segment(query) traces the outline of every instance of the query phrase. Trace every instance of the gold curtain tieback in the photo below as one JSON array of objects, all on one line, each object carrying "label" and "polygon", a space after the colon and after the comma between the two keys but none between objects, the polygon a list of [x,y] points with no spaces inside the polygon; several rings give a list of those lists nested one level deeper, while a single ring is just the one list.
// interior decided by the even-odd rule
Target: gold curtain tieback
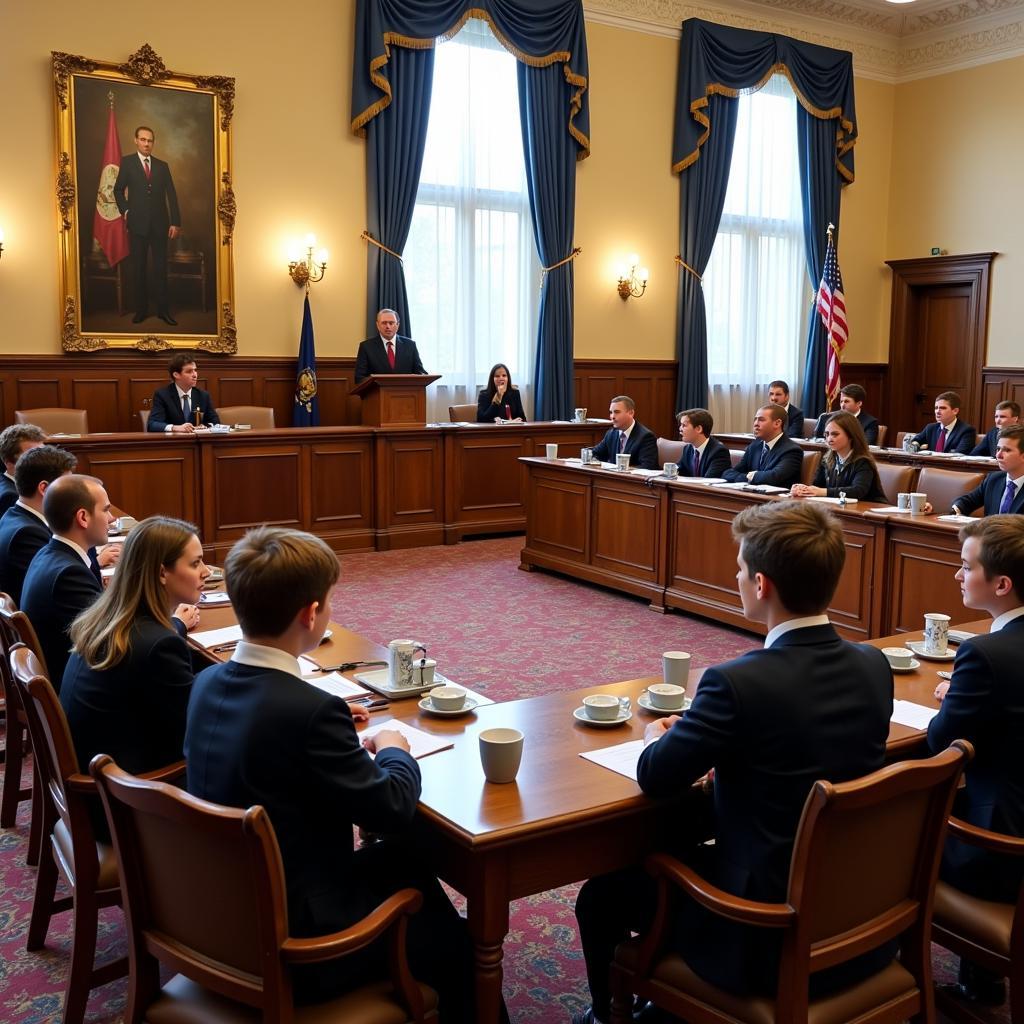
[{"label": "gold curtain tieback", "polygon": [[365,229],[360,235],[360,239],[370,243],[376,246],[385,252],[402,262],[403,262],[402,256],[384,245],[376,239]]},{"label": "gold curtain tieback", "polygon": [[696,278],[698,282],[702,283],[702,276],[698,273],[682,259],[680,255],[677,255],[673,258],[675,263],[683,268]]},{"label": "gold curtain tieback", "polygon": [[542,267],[542,273],[547,273],[569,262],[582,253],[582,247],[574,247],[569,255],[563,259],[548,267]]}]

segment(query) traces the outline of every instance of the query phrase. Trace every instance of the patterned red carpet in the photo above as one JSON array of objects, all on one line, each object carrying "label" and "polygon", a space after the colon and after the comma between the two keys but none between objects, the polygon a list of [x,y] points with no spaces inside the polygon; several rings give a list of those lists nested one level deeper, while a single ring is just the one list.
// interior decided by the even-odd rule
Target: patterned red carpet
[{"label": "patterned red carpet", "polygon": [[[664,649],[690,650],[697,668],[746,652],[758,642],[753,636],[682,616],[653,614],[644,602],[541,573],[525,573],[517,570],[521,537],[407,551],[350,555],[341,558],[342,577],[331,603],[334,620],[380,643],[402,636],[422,641],[445,674],[500,701],[658,673]],[[505,991],[513,1022],[559,1023],[588,1002],[573,910],[576,887],[567,887],[514,903],[505,948]],[[60,1019],[71,935],[69,913],[55,917],[44,952],[27,954],[25,942],[35,874],[24,866],[29,809],[23,804],[17,828],[0,832],[0,1021],[10,1024],[42,1024]],[[93,992],[85,1024],[118,1024],[122,1019],[127,984],[120,980]],[[124,954],[124,931],[119,910],[103,912],[97,961]],[[949,980],[949,958],[936,952],[936,973],[939,980]],[[992,1015],[993,1024],[1009,1020],[1006,1010]]]}]

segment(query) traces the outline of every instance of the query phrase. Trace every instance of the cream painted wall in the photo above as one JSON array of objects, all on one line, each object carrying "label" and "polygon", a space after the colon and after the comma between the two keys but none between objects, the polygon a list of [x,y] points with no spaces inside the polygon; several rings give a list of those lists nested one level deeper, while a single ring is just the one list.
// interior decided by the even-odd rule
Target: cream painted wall
[{"label": "cream painted wall", "polygon": [[1021,200],[1021,169],[1024,164],[1024,135],[1020,130],[1020,98],[1024,84],[1024,57],[901,85],[897,90],[893,138],[892,178],[886,258],[926,257],[934,245],[952,254],[995,251],[1001,254],[993,262],[987,365],[1024,366],[1020,327],[1024,309],[1024,291],[1020,284],[1022,269],[1021,239],[1024,232],[1024,204]]}]

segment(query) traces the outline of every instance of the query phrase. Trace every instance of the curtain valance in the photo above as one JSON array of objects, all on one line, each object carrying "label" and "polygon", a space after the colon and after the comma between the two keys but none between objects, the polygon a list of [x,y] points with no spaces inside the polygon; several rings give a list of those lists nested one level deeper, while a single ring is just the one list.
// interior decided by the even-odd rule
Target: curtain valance
[{"label": "curtain valance", "polygon": [[836,119],[835,148],[835,168],[847,184],[855,179],[853,147],[857,139],[852,53],[803,42],[786,36],[729,27],[695,19],[683,21],[678,79],[676,118],[672,158],[673,171],[678,174],[698,160],[702,148],[714,129],[709,113],[709,98],[714,95],[733,96],[760,88],[773,75],[780,72],[787,76],[801,105],[814,117],[826,120]]},{"label": "curtain valance", "polygon": [[351,125],[354,132],[363,135],[365,126],[392,102],[394,85],[389,67],[392,45],[421,50],[433,48],[437,39],[454,36],[470,17],[485,19],[498,39],[521,63],[538,68],[560,63],[569,88],[565,116],[568,131],[578,145],[577,160],[589,156],[588,62],[582,0],[437,0],[426,5],[418,0],[363,0],[357,6]]}]

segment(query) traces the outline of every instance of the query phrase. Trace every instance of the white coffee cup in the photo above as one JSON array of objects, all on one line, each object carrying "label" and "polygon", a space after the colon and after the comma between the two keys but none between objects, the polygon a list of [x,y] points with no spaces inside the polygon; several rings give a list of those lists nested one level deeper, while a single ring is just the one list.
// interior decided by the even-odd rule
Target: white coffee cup
[{"label": "white coffee cup", "polygon": [[665,684],[682,687],[685,691],[687,683],[691,658],[690,653],[679,651],[668,651],[663,653],[663,680]]},{"label": "white coffee cup", "polygon": [[675,479],[678,475],[678,464],[674,462],[666,462],[663,466],[663,474],[670,479]]},{"label": "white coffee cup", "polygon": [[460,687],[445,685],[431,690],[429,696],[432,705],[439,710],[446,711],[453,711],[461,709],[464,705],[466,700],[466,691]]},{"label": "white coffee cup", "polygon": [[616,468],[618,471],[627,472],[629,471],[630,453],[618,453],[616,456]]},{"label": "white coffee cup", "polygon": [[592,448],[587,447],[581,449],[581,462],[584,466],[590,464],[593,460],[593,452]]},{"label": "white coffee cup", "polygon": [[897,507],[901,509],[910,509],[910,498],[911,496],[909,492],[900,492],[897,496]]},{"label": "white coffee cup", "polygon": [[935,655],[945,655],[948,647],[948,633],[951,616],[941,613],[926,613],[924,617],[925,621],[924,640],[924,653]]},{"label": "white coffee cup", "polygon": [[585,422],[587,418],[587,410],[586,406],[581,408],[574,408],[574,414],[575,422],[580,423]]},{"label": "white coffee cup", "polygon": [[420,642],[404,639],[389,641],[388,648],[388,682],[391,687],[397,689],[409,688],[414,685],[413,672],[413,658],[415,651],[424,649]]},{"label": "white coffee cup", "polygon": [[137,519],[130,516],[123,515],[117,520],[118,530],[126,534],[130,532],[138,523]]},{"label": "white coffee cup", "polygon": [[648,689],[649,700],[654,707],[660,710],[681,710],[684,704],[685,692],[685,686],[663,683],[651,685]]},{"label": "white coffee cup", "polygon": [[558,447],[557,443],[552,444],[546,444],[546,457],[550,460],[558,459]]},{"label": "white coffee cup", "polygon": [[913,492],[909,494],[909,506],[912,514],[919,515],[924,514],[925,509],[925,505],[927,501],[927,494],[922,492]]},{"label": "white coffee cup", "polygon": [[594,694],[583,697],[583,707],[588,718],[600,721],[608,721],[616,719],[620,712],[620,703],[617,697],[607,694]]},{"label": "white coffee cup", "polygon": [[433,684],[435,675],[436,663],[435,659],[421,658],[413,660],[413,680],[415,685],[420,686],[428,686]]},{"label": "white coffee cup", "polygon": [[514,781],[520,766],[523,751],[524,735],[519,730],[511,728],[490,728],[482,731],[479,735],[480,756],[485,778],[492,783],[509,783]]},{"label": "white coffee cup", "polygon": [[913,660],[913,652],[907,648],[893,647],[888,648],[883,648],[882,652],[893,668],[910,668]]}]

